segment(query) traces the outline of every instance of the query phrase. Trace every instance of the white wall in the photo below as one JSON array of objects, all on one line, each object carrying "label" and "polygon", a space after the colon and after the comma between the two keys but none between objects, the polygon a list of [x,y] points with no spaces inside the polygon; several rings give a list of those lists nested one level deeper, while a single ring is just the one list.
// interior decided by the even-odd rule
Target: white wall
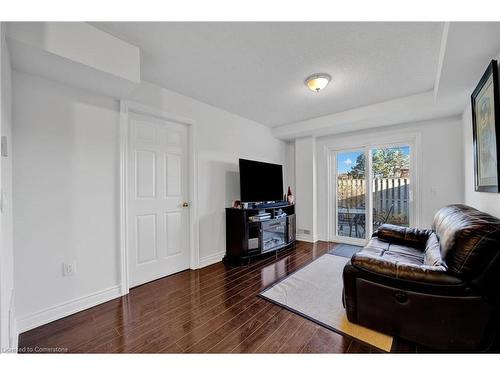
[{"label": "white wall", "polygon": [[12,97],[12,76],[9,53],[5,39],[5,23],[1,23],[1,91],[0,95],[1,109],[1,123],[0,134],[6,137],[7,141],[7,157],[1,157],[0,164],[0,194],[3,194],[2,211],[0,218],[0,331],[0,348],[12,348],[16,347],[17,343],[15,312],[13,300],[14,298],[14,270],[12,214],[12,117],[11,113]]},{"label": "white wall", "polygon": [[[474,162],[473,145],[472,122],[472,113],[470,101],[462,114],[463,140],[464,156],[463,161],[465,200],[465,204],[500,218],[500,194],[496,193],[476,192],[474,186]],[[500,54],[492,58],[500,61]],[[476,78],[479,82],[480,77]],[[486,62],[482,65],[485,65],[489,62]]]},{"label": "white wall", "polygon": [[317,221],[316,210],[316,140],[313,136],[295,139],[295,178],[296,212],[297,239],[311,241],[316,241],[316,223]]},{"label": "white wall", "polygon": [[[118,215],[118,160],[119,138],[118,134],[119,118],[117,101],[100,97],[50,81],[14,71],[13,88],[14,144],[14,231],[16,301],[20,330],[50,318],[55,311],[44,311],[51,308],[64,309],[64,304],[73,303],[69,310],[76,305],[81,297],[98,294],[98,300],[115,297],[118,293],[109,293],[118,284]],[[63,278],[62,263],[76,261],[76,275]]]},{"label": "white wall", "polygon": [[14,268],[13,239],[12,180],[12,116],[11,112],[12,100],[12,76],[9,53],[5,39],[5,23],[1,23],[1,92],[0,96],[1,108],[1,126],[0,135],[7,137],[7,157],[1,157],[0,164],[0,190],[3,195],[2,210],[0,217],[0,334],[0,348],[17,348],[16,317],[14,305]]},{"label": "white wall", "polygon": [[464,161],[463,165],[465,178],[464,182],[465,196],[465,204],[473,207],[497,217],[500,217],[500,194],[498,193],[476,192],[474,186],[474,165],[473,144],[472,123],[471,104],[465,110],[462,117],[463,133]]},{"label": "white wall", "polygon": [[[464,202],[462,158],[462,130],[459,118],[448,118],[422,122],[383,127],[377,129],[341,134],[334,136],[318,138],[316,142],[317,172],[317,240],[327,240],[328,234],[328,216],[327,197],[328,185],[327,155],[325,148],[330,147],[335,148],[350,142],[361,144],[371,143],[375,139],[382,139],[386,136],[392,138],[398,135],[403,138],[407,135],[418,135],[421,140],[419,156],[421,176],[420,184],[421,188],[420,207],[420,227],[429,228],[435,213],[439,208],[447,204]],[[297,175],[301,172],[297,171]]]},{"label": "white wall", "polygon": [[286,143],[286,159],[284,167],[284,172],[285,178],[284,182],[285,194],[289,186],[291,187],[293,195],[295,192],[296,183],[295,172],[295,141]]},{"label": "white wall", "polygon": [[[17,307],[20,318],[20,330],[24,330],[118,295],[119,272],[118,223],[119,120],[118,101],[31,75],[14,72],[14,149],[15,226],[14,234]],[[230,205],[232,200],[239,198],[238,157],[248,158],[284,164],[286,159],[286,144],[272,137],[269,128],[216,108],[150,84],[142,83],[129,99],[193,121],[196,128],[195,150],[198,162],[198,187],[199,241],[200,263],[204,265],[221,260],[225,250],[225,233],[224,208]],[[62,277],[62,263],[76,261],[76,276]]]}]

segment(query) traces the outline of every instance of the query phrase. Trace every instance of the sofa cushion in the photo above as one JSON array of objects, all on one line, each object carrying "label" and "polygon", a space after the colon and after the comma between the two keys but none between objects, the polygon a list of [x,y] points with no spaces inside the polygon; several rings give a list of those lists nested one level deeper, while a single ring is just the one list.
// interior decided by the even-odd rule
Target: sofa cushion
[{"label": "sofa cushion", "polygon": [[[418,249],[389,243],[374,236],[369,242],[366,247],[353,255],[351,259],[352,265],[363,270],[398,279],[444,284],[455,284],[461,281],[447,274],[445,266],[437,262],[437,265],[430,265],[424,264],[425,260],[425,253]],[[434,252],[431,246],[429,251]],[[428,259],[433,259],[430,255]]]},{"label": "sofa cushion", "polygon": [[420,265],[423,263],[424,254],[421,250],[388,242],[377,237],[372,237],[366,246],[354,255],[361,253],[362,252],[371,254],[389,261],[410,263]]},{"label": "sofa cushion", "polygon": [[484,270],[487,265],[500,250],[498,245],[500,240],[500,220],[492,216],[465,205],[450,205],[441,209],[436,213],[432,227],[438,237],[441,249],[441,256],[445,260],[450,272],[460,277],[467,279],[472,279],[476,277]]}]

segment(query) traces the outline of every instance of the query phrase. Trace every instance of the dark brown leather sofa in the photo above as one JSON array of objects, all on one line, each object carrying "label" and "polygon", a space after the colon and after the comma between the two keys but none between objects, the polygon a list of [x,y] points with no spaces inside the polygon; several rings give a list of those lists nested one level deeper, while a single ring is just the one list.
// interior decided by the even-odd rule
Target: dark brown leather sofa
[{"label": "dark brown leather sofa", "polygon": [[343,300],[349,321],[441,351],[485,351],[490,349],[499,327],[500,288],[500,220],[466,205],[449,205],[436,212],[431,230],[422,230],[383,224],[373,236],[365,248],[356,253],[345,267],[343,272],[344,290]]}]

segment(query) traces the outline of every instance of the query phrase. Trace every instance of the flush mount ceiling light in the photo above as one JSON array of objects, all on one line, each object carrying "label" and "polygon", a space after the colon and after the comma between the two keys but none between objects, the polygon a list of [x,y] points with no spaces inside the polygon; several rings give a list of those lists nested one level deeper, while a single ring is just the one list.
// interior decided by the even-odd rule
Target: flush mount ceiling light
[{"label": "flush mount ceiling light", "polygon": [[306,78],[305,83],[306,85],[311,91],[318,92],[325,88],[331,80],[331,76],[329,74],[323,73],[316,73]]}]

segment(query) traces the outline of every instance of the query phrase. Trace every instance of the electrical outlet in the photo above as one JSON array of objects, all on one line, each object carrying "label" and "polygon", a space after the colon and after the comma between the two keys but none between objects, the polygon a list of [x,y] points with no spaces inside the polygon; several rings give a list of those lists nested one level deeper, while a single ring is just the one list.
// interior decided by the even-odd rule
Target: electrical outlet
[{"label": "electrical outlet", "polygon": [[63,276],[73,276],[76,272],[76,263],[74,262],[70,262],[72,263],[63,263]]}]

